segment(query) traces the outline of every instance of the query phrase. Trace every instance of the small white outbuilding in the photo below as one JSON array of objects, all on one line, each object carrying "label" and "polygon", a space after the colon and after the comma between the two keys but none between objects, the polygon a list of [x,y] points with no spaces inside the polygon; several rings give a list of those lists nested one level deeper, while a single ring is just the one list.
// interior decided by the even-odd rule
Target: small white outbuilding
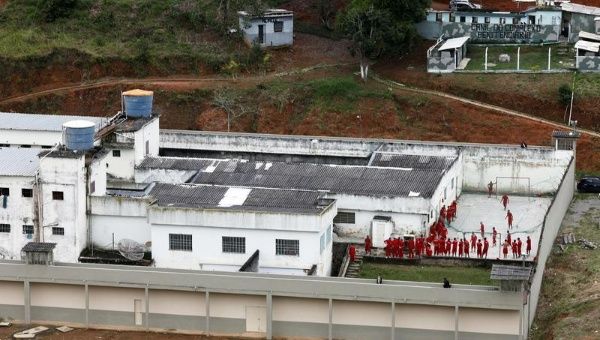
[{"label": "small white outbuilding", "polygon": [[293,12],[282,9],[272,9],[264,11],[261,15],[253,15],[245,11],[238,12],[239,18],[239,25],[245,41],[250,45],[256,42],[262,47],[267,47],[290,46],[293,44]]}]

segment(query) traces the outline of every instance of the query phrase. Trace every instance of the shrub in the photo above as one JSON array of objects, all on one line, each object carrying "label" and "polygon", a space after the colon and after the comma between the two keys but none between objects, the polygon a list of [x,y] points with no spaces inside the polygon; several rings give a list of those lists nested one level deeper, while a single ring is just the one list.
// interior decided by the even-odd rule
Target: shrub
[{"label": "shrub", "polygon": [[68,17],[73,10],[78,4],[78,0],[38,0],[37,6],[41,14],[46,22],[52,22],[60,18],[64,17]]},{"label": "shrub", "polygon": [[569,105],[571,100],[572,92],[571,87],[567,84],[561,84],[558,89],[558,99],[561,104],[565,106]]}]

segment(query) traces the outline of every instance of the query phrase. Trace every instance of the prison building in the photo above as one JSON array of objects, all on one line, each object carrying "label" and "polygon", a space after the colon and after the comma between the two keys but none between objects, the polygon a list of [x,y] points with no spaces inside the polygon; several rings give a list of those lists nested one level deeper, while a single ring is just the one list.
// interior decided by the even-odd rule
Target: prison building
[{"label": "prison building", "polygon": [[467,41],[471,38],[469,36],[447,39],[439,38],[435,45],[428,49],[427,54],[427,72],[435,72],[442,73],[451,72],[457,69],[464,69],[469,60],[470,59],[466,59],[467,47]]},{"label": "prison building", "polygon": [[562,28],[563,36],[567,37],[570,43],[575,43],[579,38],[579,33],[583,31],[598,34],[600,34],[600,8],[578,4],[565,2],[560,5],[563,12],[563,17]]},{"label": "prison building", "polygon": [[276,47],[289,46],[293,45],[294,31],[293,12],[282,9],[271,9],[265,11],[259,15],[254,15],[245,11],[238,12],[239,22],[239,26],[243,36],[244,40],[248,45],[257,44],[262,47]]},{"label": "prison building", "polygon": [[574,47],[576,51],[576,66],[579,71],[586,72],[600,71],[600,35],[593,33],[582,31],[580,31],[578,35],[579,37]]}]

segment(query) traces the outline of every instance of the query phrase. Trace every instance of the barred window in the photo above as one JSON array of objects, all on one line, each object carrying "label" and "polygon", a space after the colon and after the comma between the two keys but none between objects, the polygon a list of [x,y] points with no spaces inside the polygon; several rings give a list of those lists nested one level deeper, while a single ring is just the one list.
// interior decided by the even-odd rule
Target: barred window
[{"label": "barred window", "polygon": [[55,200],[64,200],[64,193],[61,191],[52,191],[52,199]]},{"label": "barred window", "polygon": [[222,239],[222,252],[227,253],[242,253],[242,254],[246,252],[245,247],[245,237],[231,237],[223,236]]},{"label": "barred window", "polygon": [[280,239],[276,239],[276,255],[282,255],[299,256],[299,240]]},{"label": "barred window", "polygon": [[24,225],[22,226],[23,230],[23,234],[32,234],[34,233],[34,229],[33,225]]},{"label": "barred window", "polygon": [[338,213],[335,217],[333,222],[336,223],[341,223],[354,224],[355,222],[355,213],[351,212],[338,212]]},{"label": "barred window", "polygon": [[274,24],[274,32],[283,32],[283,28],[284,24],[283,21],[275,21]]},{"label": "barred window", "polygon": [[10,190],[9,188],[1,187],[0,188],[0,195],[9,196],[10,196]]},{"label": "barred window", "polygon": [[22,197],[32,197],[33,195],[32,189],[22,189]]},{"label": "barred window", "polygon": [[192,251],[192,235],[188,234],[169,234],[169,250],[173,250]]},{"label": "barred window", "polygon": [[472,17],[472,23],[478,23],[478,17]]},{"label": "barred window", "polygon": [[0,224],[0,232],[5,233],[10,233],[11,229],[11,228],[10,224]]},{"label": "barred window", "polygon": [[52,234],[55,235],[64,235],[64,228],[60,227],[52,227]]},{"label": "barred window", "polygon": [[121,157],[121,153],[120,150],[112,150],[112,156],[115,157]]},{"label": "barred window", "polygon": [[489,24],[491,22],[491,18],[489,17],[485,17],[484,20],[484,22]]}]

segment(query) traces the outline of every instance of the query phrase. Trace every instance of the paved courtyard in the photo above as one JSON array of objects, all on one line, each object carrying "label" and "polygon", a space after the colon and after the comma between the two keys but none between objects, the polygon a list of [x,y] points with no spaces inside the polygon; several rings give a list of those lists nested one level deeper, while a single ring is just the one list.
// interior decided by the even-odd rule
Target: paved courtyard
[{"label": "paved courtyard", "polygon": [[[473,231],[480,239],[480,221],[485,224],[485,235],[490,243],[490,248],[488,258],[494,259],[503,257],[501,253],[501,243],[506,237],[508,226],[505,210],[500,201],[500,197],[475,194],[462,194],[458,201],[458,213],[456,219],[449,225],[449,238],[470,237]],[[551,203],[551,197],[533,197],[509,196],[509,202],[508,206],[514,217],[513,226],[510,231],[513,240],[519,238],[523,241],[522,252],[525,253],[525,241],[528,235],[532,240],[532,251],[527,260],[532,260],[536,256],[538,244],[540,238],[544,217]],[[495,227],[498,233],[497,246],[492,248],[492,227]],[[512,259],[510,248],[508,257]],[[471,253],[471,257],[477,256]]]}]

